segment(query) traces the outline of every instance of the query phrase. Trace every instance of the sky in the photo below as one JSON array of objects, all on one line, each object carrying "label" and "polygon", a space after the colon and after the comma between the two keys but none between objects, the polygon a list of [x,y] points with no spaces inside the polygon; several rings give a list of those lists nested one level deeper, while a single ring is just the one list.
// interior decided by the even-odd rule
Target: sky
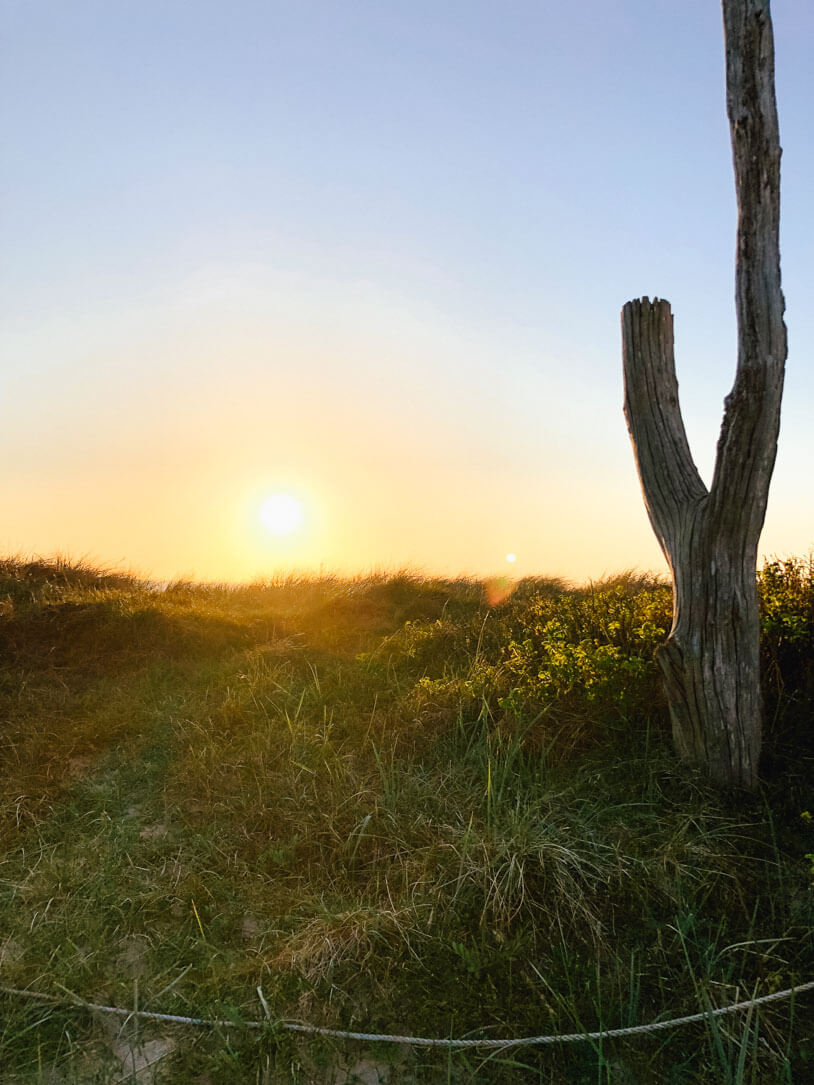
[{"label": "sky", "polygon": [[[559,575],[579,582],[631,569],[666,570],[647,519],[623,415],[619,314],[625,301],[644,295],[668,298],[673,306],[681,403],[696,463],[709,482],[722,411],[735,369],[734,254],[736,208],[725,100],[721,7],[711,0],[582,0],[195,0],[0,0],[0,510],[0,553],[77,558],[159,579],[246,580],[290,571],[352,573],[401,568],[446,575]],[[810,0],[775,0],[776,79],[782,143],[781,256],[790,344],[779,451],[760,552],[768,556],[806,555],[813,546],[814,396],[814,135],[814,6]],[[303,521],[286,534],[260,513],[274,494],[299,501]]]}]

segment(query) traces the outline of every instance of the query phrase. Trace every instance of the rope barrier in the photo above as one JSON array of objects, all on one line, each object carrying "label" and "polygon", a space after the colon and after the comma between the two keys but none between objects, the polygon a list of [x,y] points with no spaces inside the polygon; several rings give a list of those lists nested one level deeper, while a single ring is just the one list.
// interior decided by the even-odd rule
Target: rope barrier
[{"label": "rope barrier", "polygon": [[[283,1030],[342,1039],[372,1042],[388,1042],[419,1047],[506,1049],[519,1046],[548,1045],[605,1039],[649,1033],[738,1012],[752,1007],[786,999],[814,988],[814,980],[782,991],[698,1013],[643,1025],[589,1032],[502,1039],[480,1039],[430,1038],[346,1031],[292,1022],[275,1021],[270,1017],[265,1021],[246,1021],[207,1019],[140,1010],[131,1010],[92,1003],[74,997],[70,1000],[47,994],[0,986],[0,993],[61,1005],[73,1005],[81,1008],[128,1018],[136,1018],[203,1027],[223,1027],[257,1029],[275,1026]],[[265,1010],[269,1012],[262,990],[258,988],[260,1000]]]}]

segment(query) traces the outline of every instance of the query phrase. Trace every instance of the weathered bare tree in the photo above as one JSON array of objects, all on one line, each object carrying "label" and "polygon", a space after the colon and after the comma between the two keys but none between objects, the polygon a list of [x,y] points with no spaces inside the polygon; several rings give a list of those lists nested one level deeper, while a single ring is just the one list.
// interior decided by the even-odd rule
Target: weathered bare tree
[{"label": "weathered bare tree", "polygon": [[680,411],[674,358],[672,316],[668,301],[644,298],[626,303],[622,312],[626,416],[648,514],[673,574],[674,620],[668,640],[656,655],[663,673],[676,748],[681,759],[703,766],[718,784],[754,788],[761,746],[762,710],[759,675],[759,614],[756,581],[757,544],[764,520],[770,480],[775,462],[787,345],[779,257],[779,215],[780,151],[774,81],[774,50],[769,0],[723,0],[728,118],[731,132],[738,211],[736,260],[737,368],[733,389],[726,399],[712,485],[708,491],[693,462]]}]

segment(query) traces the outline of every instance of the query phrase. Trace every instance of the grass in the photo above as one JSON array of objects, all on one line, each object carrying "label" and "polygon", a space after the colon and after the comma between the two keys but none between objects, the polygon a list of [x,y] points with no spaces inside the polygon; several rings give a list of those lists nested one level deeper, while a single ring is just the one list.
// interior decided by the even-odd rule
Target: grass
[{"label": "grass", "polygon": [[0,983],[115,1005],[234,1020],[265,1018],[259,987],[273,1021],[265,1030],[191,1029],[107,1018],[80,1009],[0,996],[0,1068],[8,1082],[348,1082],[354,1079],[398,1082],[787,1083],[811,1080],[814,1046],[810,997],[631,1040],[503,1052],[439,1052],[299,1037],[273,1027],[281,1018],[353,1030],[436,1036],[515,1036],[620,1027],[698,1011],[814,979],[813,825],[814,571],[809,561],[774,562],[761,572],[767,736],[761,790],[753,799],[717,793],[673,758],[652,652],[669,623],[670,593],[658,580],[630,575],[577,589],[544,578],[521,581],[510,595],[473,580],[431,580],[412,575],[277,580],[248,586],[171,584],[160,590],[130,577],[69,563],[0,561]]}]

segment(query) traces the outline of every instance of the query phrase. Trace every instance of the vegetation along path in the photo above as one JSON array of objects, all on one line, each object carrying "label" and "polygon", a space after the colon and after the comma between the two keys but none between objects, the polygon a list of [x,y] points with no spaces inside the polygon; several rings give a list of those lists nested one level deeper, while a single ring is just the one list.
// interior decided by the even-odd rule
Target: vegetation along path
[{"label": "vegetation along path", "polygon": [[535,1049],[414,1050],[296,1035],[273,1027],[281,1019],[362,1032],[489,1038],[619,1029],[768,995],[814,979],[813,807],[814,570],[808,560],[776,562],[761,570],[762,670],[768,729],[756,794],[721,794],[675,760],[653,652],[670,625],[670,588],[647,577],[625,576],[579,589],[543,579],[521,581],[500,603],[488,584],[410,576],[280,581],[241,587],[174,584],[164,589],[74,564],[0,563],[0,773],[0,984],[98,1003],[240,1022],[269,1016],[269,1028],[190,1030],[160,1022],[116,1020],[76,1008],[0,995],[0,1076],[4,1082],[352,1082],[806,1082],[814,1071],[814,1031],[808,995],[654,1034]]}]

